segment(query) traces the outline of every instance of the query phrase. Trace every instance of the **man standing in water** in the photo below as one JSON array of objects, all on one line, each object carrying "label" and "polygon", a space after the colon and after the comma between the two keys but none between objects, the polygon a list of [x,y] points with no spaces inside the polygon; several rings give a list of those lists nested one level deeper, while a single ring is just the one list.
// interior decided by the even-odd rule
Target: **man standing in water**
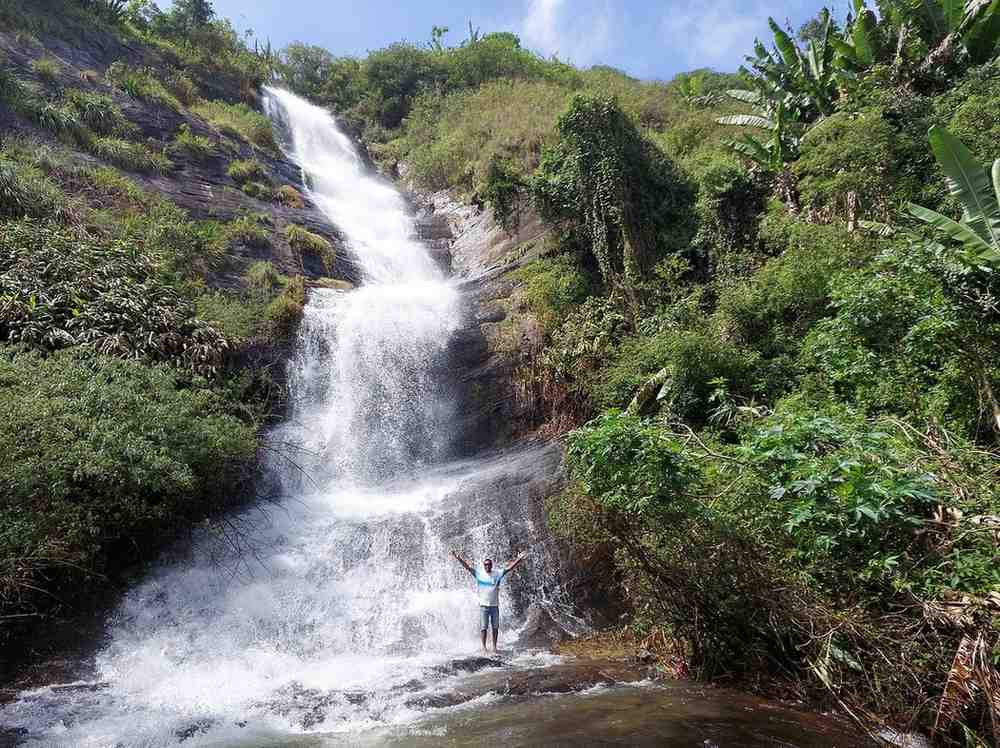
[{"label": "man standing in water", "polygon": [[504,577],[524,560],[526,554],[522,552],[499,573],[493,572],[493,561],[487,557],[483,562],[483,571],[479,573],[454,549],[450,554],[463,565],[467,571],[475,577],[477,581],[480,609],[482,651],[486,653],[487,629],[492,623],[492,634],[493,652],[497,653],[497,641],[499,625],[499,586]]}]

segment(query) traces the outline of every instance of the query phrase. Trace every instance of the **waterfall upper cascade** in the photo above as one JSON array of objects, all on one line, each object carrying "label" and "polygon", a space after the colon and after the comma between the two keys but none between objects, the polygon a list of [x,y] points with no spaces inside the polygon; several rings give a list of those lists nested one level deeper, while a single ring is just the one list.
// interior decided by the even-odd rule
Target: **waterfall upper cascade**
[{"label": "waterfall upper cascade", "polygon": [[[473,582],[447,554],[453,545],[499,558],[536,532],[528,518],[498,520],[491,491],[501,483],[508,499],[523,495],[523,480],[510,481],[510,459],[446,464],[453,432],[454,405],[446,377],[446,345],[460,322],[459,294],[415,236],[415,225],[399,192],[365,170],[362,159],[328,113],[287,92],[268,89],[266,108],[287,136],[289,155],[301,166],[305,188],[346,239],[364,281],[352,291],[314,290],[306,309],[290,370],[290,418],[270,436],[269,476],[285,499],[248,510],[232,519],[224,536],[206,530],[179,559],[166,560],[124,599],[109,622],[106,645],[97,655],[93,680],[28,692],[0,711],[0,722],[27,730],[27,745],[62,746],[274,745],[305,731],[332,733],[411,722],[423,712],[413,704],[414,683],[456,657],[474,654],[478,627]],[[541,595],[540,569],[532,572],[535,599]],[[525,653],[526,660],[549,656]]]}]

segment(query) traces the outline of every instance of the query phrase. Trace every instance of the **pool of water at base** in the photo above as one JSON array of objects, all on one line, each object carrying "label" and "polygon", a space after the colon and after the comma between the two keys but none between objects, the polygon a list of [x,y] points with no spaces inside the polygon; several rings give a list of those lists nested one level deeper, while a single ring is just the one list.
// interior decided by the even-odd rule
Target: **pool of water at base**
[{"label": "pool of water at base", "polygon": [[697,748],[861,748],[873,745],[838,717],[809,713],[733,691],[682,683],[644,683],[635,685],[594,688],[582,693],[541,695],[515,699],[489,694],[466,704],[437,711],[420,721],[396,728],[381,728],[348,734],[314,734],[294,737],[257,733],[237,742],[198,743],[213,748],[334,748],[345,746],[364,748],[457,748],[489,746],[670,746]]}]

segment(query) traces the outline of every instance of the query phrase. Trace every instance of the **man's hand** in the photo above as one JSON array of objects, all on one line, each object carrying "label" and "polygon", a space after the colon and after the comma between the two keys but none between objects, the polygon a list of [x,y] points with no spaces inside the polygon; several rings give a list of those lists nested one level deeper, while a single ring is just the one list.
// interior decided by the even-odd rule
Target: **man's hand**
[{"label": "man's hand", "polygon": [[527,555],[527,551],[521,551],[514,560],[510,562],[507,566],[506,571],[511,571],[516,567],[525,559]]},{"label": "man's hand", "polygon": [[453,549],[450,553],[456,560],[472,574],[475,574],[474,570],[466,560],[460,555],[458,551]]}]

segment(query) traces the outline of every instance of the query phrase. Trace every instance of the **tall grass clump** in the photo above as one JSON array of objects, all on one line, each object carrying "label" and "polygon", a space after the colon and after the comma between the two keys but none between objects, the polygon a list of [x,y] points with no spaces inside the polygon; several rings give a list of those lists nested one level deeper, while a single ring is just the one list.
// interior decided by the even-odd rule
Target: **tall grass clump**
[{"label": "tall grass clump", "polygon": [[278,153],[278,148],[270,121],[266,116],[244,104],[232,104],[221,101],[204,101],[191,107],[192,111],[207,121],[225,135],[239,138],[256,147],[270,153]]},{"label": "tall grass clump", "polygon": [[182,110],[183,106],[177,98],[165,88],[158,73],[150,68],[137,68],[129,65],[120,59],[107,68],[105,75],[107,81],[133,98],[165,106],[176,111]]}]

